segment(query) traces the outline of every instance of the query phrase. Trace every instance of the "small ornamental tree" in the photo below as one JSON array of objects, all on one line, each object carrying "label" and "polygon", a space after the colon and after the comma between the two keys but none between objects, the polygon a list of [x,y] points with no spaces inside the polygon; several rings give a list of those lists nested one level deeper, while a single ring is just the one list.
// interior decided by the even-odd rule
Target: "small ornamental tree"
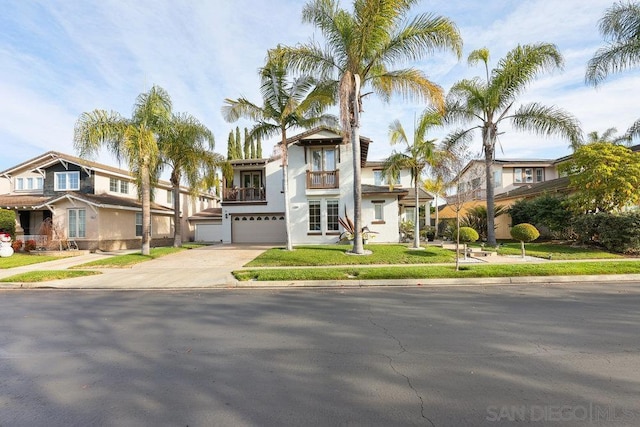
[{"label": "small ornamental tree", "polygon": [[536,227],[530,224],[526,223],[522,223],[512,227],[510,233],[512,238],[521,242],[522,258],[525,258],[525,242],[530,242],[538,238],[540,234]]},{"label": "small ornamental tree", "polygon": [[477,231],[470,227],[460,227],[458,231],[458,241],[464,243],[464,259],[467,260],[467,243],[471,243],[476,241],[479,239],[479,235]]},{"label": "small ornamental tree", "polygon": [[6,232],[11,235],[12,239],[15,239],[15,235],[16,217],[15,211],[11,210],[0,209],[0,229]]}]

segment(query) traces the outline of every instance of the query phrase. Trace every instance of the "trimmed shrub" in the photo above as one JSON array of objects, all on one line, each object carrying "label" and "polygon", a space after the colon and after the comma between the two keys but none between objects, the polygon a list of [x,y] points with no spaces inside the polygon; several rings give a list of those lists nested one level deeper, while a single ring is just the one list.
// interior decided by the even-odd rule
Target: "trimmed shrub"
[{"label": "trimmed shrub", "polygon": [[12,239],[15,239],[15,228],[16,220],[15,211],[11,210],[0,209],[0,230],[4,230],[11,235]]},{"label": "trimmed shrub", "polygon": [[538,238],[540,234],[536,227],[530,224],[526,223],[521,223],[511,228],[510,233],[513,239],[517,240],[521,242],[521,249],[523,259],[525,256],[525,242],[530,242]]},{"label": "trimmed shrub", "polygon": [[536,227],[530,224],[526,223],[521,223],[511,228],[510,233],[513,239],[523,242],[530,242],[538,238],[540,234]]},{"label": "trimmed shrub", "polygon": [[35,250],[37,246],[37,242],[35,240],[31,239],[25,242],[24,247],[25,251],[31,251]]},{"label": "trimmed shrub", "polygon": [[461,242],[468,243],[474,242],[478,240],[480,236],[479,236],[478,232],[474,229],[469,227],[461,227],[459,230],[459,237]]},{"label": "trimmed shrub", "polygon": [[13,247],[14,252],[18,252],[22,248],[23,244],[23,241],[21,240],[15,240],[11,243],[12,249]]}]

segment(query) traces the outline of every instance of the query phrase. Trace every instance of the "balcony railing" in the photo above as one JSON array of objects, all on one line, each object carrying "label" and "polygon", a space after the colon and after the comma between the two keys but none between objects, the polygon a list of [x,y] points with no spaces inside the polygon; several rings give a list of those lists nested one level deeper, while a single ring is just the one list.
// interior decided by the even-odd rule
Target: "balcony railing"
[{"label": "balcony railing", "polygon": [[223,199],[224,202],[243,202],[266,201],[266,196],[265,190],[263,187],[259,188],[252,187],[244,188],[235,187],[233,188],[229,188],[224,190]]},{"label": "balcony railing", "polygon": [[333,171],[307,171],[307,189],[328,189],[339,188],[339,170]]}]

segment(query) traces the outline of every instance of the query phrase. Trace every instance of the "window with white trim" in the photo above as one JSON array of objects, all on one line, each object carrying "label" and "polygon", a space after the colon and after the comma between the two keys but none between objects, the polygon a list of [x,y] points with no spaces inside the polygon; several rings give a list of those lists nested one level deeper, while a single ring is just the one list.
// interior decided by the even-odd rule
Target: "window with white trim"
[{"label": "window with white trim", "polygon": [[82,238],[86,237],[86,213],[85,209],[68,209],[68,238]]},{"label": "window with white trim", "polygon": [[375,202],[373,203],[374,211],[374,221],[384,221],[384,204],[381,202]]},{"label": "window with white trim", "polygon": [[[383,186],[390,185],[387,178],[389,178],[384,175],[382,170],[375,170],[373,171],[374,177],[374,184],[378,186]],[[400,185],[400,179],[399,174],[394,180],[393,185]]]},{"label": "window with white trim", "polygon": [[310,200],[308,204],[309,210],[309,215],[308,219],[309,231],[321,231],[321,205],[320,200]]},{"label": "window with white trim", "polygon": [[15,186],[15,190],[24,190],[24,178],[16,178]]},{"label": "window with white trim", "polygon": [[339,231],[339,224],[338,220],[339,212],[339,203],[338,199],[327,199],[326,204],[327,226],[327,231]]},{"label": "window with white trim", "polygon": [[112,192],[118,192],[119,183],[118,179],[114,178],[110,178],[110,182],[109,191]]},{"label": "window with white trim", "polygon": [[[143,217],[142,212],[136,212],[135,221],[136,235],[137,237],[141,237],[143,233],[142,226],[143,222],[142,217]],[[151,235],[151,222],[149,225],[149,232]]]},{"label": "window with white trim", "polygon": [[167,203],[169,204],[173,204],[173,190],[169,189],[168,191],[167,189]]},{"label": "window with white trim", "polygon": [[72,191],[80,189],[80,175],[79,171],[70,171],[68,172],[55,172],[54,181],[54,191]]},{"label": "window with white trim", "polygon": [[128,194],[129,192],[129,182],[124,180],[120,180],[120,193],[124,194]]},{"label": "window with white trim", "polygon": [[542,168],[537,168],[535,169],[536,177],[536,182],[543,182],[544,180],[544,169]]}]

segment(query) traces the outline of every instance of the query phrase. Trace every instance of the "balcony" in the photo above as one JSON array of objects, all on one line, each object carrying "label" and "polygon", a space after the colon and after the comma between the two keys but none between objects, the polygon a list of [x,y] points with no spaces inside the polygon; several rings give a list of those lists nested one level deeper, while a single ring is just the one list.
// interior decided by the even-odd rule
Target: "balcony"
[{"label": "balcony", "polygon": [[259,188],[251,187],[243,188],[245,187],[234,187],[232,188],[224,189],[223,198],[223,202],[249,203],[256,202],[266,202],[266,193],[263,187]]},{"label": "balcony", "polygon": [[339,173],[338,169],[333,171],[307,171],[307,189],[332,189],[339,188]]}]

